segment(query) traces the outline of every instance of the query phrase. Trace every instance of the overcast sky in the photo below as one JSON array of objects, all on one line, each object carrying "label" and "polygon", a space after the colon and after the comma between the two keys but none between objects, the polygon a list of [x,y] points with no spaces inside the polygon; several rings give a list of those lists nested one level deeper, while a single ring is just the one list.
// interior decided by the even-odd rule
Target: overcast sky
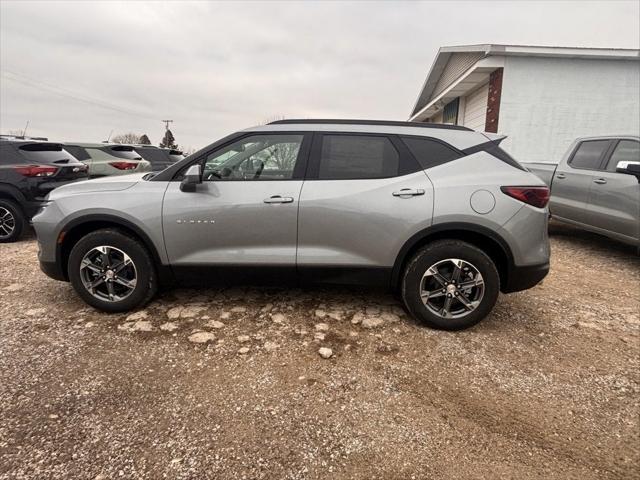
[{"label": "overcast sky", "polygon": [[103,141],[108,135],[130,131],[148,134],[154,144],[160,141],[164,128],[161,119],[173,119],[172,130],[180,146],[199,148],[228,133],[278,117],[372,118],[406,120],[439,46],[484,43],[639,48],[640,1],[566,2],[337,2],[186,2],[0,1],[0,6],[0,132],[22,129],[30,121],[28,134],[46,136],[55,140]]}]

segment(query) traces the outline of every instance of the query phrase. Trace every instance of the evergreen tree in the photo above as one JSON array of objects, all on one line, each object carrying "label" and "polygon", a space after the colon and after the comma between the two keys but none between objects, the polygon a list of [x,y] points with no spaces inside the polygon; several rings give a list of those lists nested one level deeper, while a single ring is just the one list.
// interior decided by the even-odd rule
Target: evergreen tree
[{"label": "evergreen tree", "polygon": [[178,149],[178,145],[175,143],[175,139],[170,129],[167,129],[163,138],[163,139],[159,145],[160,147],[165,148]]},{"label": "evergreen tree", "polygon": [[151,145],[151,143],[149,137],[145,134],[144,134],[139,138],[138,143],[140,144],[147,145]]}]

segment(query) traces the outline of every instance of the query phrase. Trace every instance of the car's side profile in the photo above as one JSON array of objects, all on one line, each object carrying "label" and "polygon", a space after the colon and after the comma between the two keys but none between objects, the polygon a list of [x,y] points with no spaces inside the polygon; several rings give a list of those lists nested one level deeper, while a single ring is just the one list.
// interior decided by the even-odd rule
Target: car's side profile
[{"label": "car's side profile", "polygon": [[118,175],[151,171],[151,164],[147,161],[143,159],[133,146],[129,145],[102,143],[89,143],[67,142],[64,147],[81,161],[85,162],[89,167],[89,174],[90,178]]},{"label": "car's side profile", "polygon": [[0,243],[11,242],[18,240],[31,218],[42,205],[46,195],[55,188],[69,183],[87,178],[87,166],[75,158],[58,143],[28,139],[9,139],[1,138],[0,143]]},{"label": "car's side profile", "polygon": [[571,145],[558,164],[538,163],[527,163],[523,165],[550,185],[551,195],[549,206],[552,218],[636,246],[640,248],[640,137],[631,135],[620,135],[577,138]]},{"label": "car's side profile", "polygon": [[284,281],[344,283],[384,286],[398,291],[410,313],[437,329],[461,329],[477,323],[491,311],[499,293],[526,289],[540,282],[549,269],[549,248],[546,230],[548,187],[498,147],[499,138],[460,127],[373,121],[288,120],[252,128],[226,137],[157,174],[123,176],[85,182],[60,189],[50,194],[48,206],[34,219],[42,270],[55,279],[70,281],[84,301],[105,311],[124,311],[138,307],[151,298],[160,283],[196,280],[200,283],[235,279]]},{"label": "car's side profile", "polygon": [[157,147],[152,145],[133,145],[133,147],[140,156],[151,164],[151,170],[155,172],[162,170],[185,158],[181,150]]}]

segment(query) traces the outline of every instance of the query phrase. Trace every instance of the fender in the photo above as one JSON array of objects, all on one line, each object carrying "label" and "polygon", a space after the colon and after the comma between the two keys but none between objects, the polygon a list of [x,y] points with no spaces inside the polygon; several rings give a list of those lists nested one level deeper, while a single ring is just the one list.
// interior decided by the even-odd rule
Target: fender
[{"label": "fender", "polygon": [[[69,221],[61,228],[57,238],[64,234],[65,236],[75,228],[91,223],[108,224],[122,227],[133,232],[137,236],[138,236],[149,252],[152,257],[159,276],[162,283],[169,283],[173,282],[173,275],[170,267],[163,265],[159,254],[153,242],[147,234],[139,227],[130,221],[114,215],[106,214],[89,214]],[[56,259],[59,264],[64,270],[66,277],[66,261],[63,249],[65,244],[64,237],[62,242],[58,241],[56,248]]]},{"label": "fender", "polygon": [[0,183],[0,193],[5,194],[22,204],[27,202],[26,198],[18,188],[10,184]]},{"label": "fender", "polygon": [[482,236],[494,242],[500,249],[504,255],[507,261],[506,270],[504,273],[507,277],[514,264],[513,256],[510,248],[505,240],[489,228],[475,224],[463,222],[448,222],[430,226],[418,232],[407,240],[400,250],[395,260],[391,276],[391,287],[398,286],[405,263],[416,248],[418,246],[429,241],[430,238],[436,239],[447,238],[446,232],[455,232],[454,238],[465,239],[459,235],[467,232]]}]

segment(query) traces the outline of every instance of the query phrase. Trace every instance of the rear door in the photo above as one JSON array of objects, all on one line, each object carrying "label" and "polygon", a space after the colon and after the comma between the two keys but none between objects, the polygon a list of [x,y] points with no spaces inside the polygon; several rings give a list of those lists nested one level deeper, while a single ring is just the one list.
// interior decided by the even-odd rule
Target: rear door
[{"label": "rear door", "polygon": [[610,140],[590,140],[579,142],[572,151],[567,162],[561,162],[556,169],[552,182],[552,194],[550,202],[550,212],[555,216],[581,223],[588,223],[587,212],[587,206],[594,175],[599,169],[605,154],[610,145]]},{"label": "rear door", "polygon": [[616,172],[616,167],[619,161],[640,161],[640,142],[629,139],[614,140],[608,154],[603,164],[602,170],[596,173],[592,180],[588,204],[588,217],[586,223],[592,226],[606,231],[627,241],[638,241],[640,234],[640,184],[635,176]]},{"label": "rear door", "polygon": [[325,280],[342,282],[357,281],[371,281],[376,284],[388,274],[404,241],[419,229],[430,225],[432,216],[433,193],[431,184],[427,176],[399,138],[392,135],[326,132],[315,134],[308,171],[300,197],[297,258],[298,272],[302,279],[322,280],[321,275],[329,275]]}]

